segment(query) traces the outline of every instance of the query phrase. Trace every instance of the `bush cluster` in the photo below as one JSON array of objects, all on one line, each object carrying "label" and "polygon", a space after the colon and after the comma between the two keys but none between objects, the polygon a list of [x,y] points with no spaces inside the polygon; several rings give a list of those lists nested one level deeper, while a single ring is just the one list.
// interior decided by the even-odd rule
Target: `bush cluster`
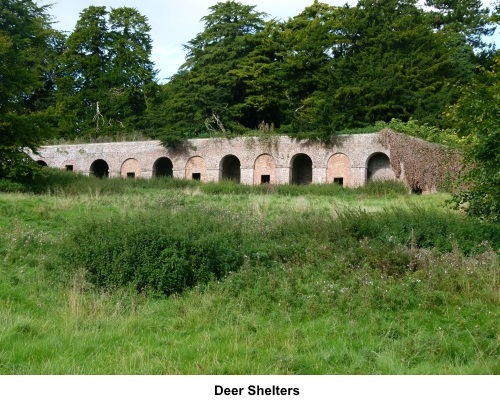
[{"label": "bush cluster", "polygon": [[83,223],[71,232],[61,251],[63,259],[71,266],[85,269],[89,281],[98,287],[110,289],[133,284],[138,291],[153,291],[168,295],[180,292],[189,287],[223,277],[227,273],[238,269],[243,262],[240,246],[240,232],[226,216],[191,212],[175,213],[163,211],[146,214],[129,216],[117,216],[104,220],[94,220]]},{"label": "bush cluster", "polygon": [[0,178],[0,192],[4,192],[13,193],[22,192],[26,191],[26,187],[22,184],[8,179],[4,179]]},{"label": "bush cluster", "polygon": [[262,223],[244,215],[206,208],[196,210],[180,207],[127,216],[117,215],[110,218],[84,222],[71,232],[60,252],[65,261],[72,266],[86,271],[90,282],[101,288],[113,288],[134,284],[138,291],[152,291],[168,295],[181,292],[186,288],[213,280],[218,280],[246,265],[262,268],[275,268],[283,265],[302,266],[322,266],[327,262],[341,261],[347,270],[369,269],[391,276],[397,277],[420,270],[419,249],[443,253],[455,251],[466,255],[473,255],[500,248],[500,227],[463,218],[456,214],[445,213],[416,206],[410,209],[391,208],[380,212],[370,213],[360,210],[346,210],[335,216],[307,212],[295,217],[282,218],[278,221]]}]

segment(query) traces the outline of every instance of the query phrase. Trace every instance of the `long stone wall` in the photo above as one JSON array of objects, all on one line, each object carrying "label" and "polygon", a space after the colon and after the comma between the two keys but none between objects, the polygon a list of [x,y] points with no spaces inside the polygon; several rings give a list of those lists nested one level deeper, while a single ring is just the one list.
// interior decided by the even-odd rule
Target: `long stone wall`
[{"label": "long stone wall", "polygon": [[195,139],[187,141],[182,148],[166,148],[156,141],[128,142],[49,146],[41,148],[34,159],[49,166],[83,173],[89,175],[116,177],[150,178],[154,176],[172,176],[178,178],[194,179],[206,182],[215,182],[228,178],[245,184],[336,183],[349,187],[363,186],[368,180],[397,179],[390,165],[391,154],[389,148],[383,146],[378,133],[366,134],[338,136],[333,138],[331,143],[326,143],[304,140],[296,140],[285,136],[260,138],[254,137]]}]

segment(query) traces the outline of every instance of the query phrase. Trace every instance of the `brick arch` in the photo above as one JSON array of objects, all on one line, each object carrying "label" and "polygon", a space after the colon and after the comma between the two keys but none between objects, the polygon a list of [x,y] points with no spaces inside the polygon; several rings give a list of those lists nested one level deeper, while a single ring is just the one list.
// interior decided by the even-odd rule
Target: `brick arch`
[{"label": "brick arch", "polygon": [[327,166],[327,170],[326,183],[336,183],[347,187],[352,186],[352,177],[351,166],[352,164],[350,158],[346,154],[340,153],[336,153],[330,157]]},{"label": "brick arch", "polygon": [[141,168],[139,163],[136,159],[132,158],[128,158],[130,159],[127,159],[122,163],[120,172],[122,177],[127,178],[135,178],[140,177],[141,173]]},{"label": "brick arch", "polygon": [[367,171],[367,181],[392,180],[394,180],[396,177],[391,167],[390,158],[384,153],[380,152],[376,152],[369,156],[366,163]]},{"label": "brick arch", "polygon": [[276,164],[273,157],[269,154],[262,154],[255,159],[254,166],[254,177],[253,184],[255,185],[267,183],[273,184],[277,184],[276,177]]},{"label": "brick arch", "polygon": [[196,180],[205,181],[207,177],[206,166],[205,160],[199,156],[193,156],[186,162],[185,171],[185,178],[189,180],[190,179]]},{"label": "brick arch", "polygon": [[153,167],[152,176],[155,177],[173,177],[173,164],[171,160],[167,157],[160,157],[154,162]]},{"label": "brick arch", "polygon": [[301,185],[308,184],[312,183],[312,177],[313,171],[312,169],[313,165],[311,157],[306,154],[302,153],[298,153],[291,158],[290,165],[291,170],[290,175],[292,184],[297,184]]},{"label": "brick arch", "polygon": [[101,159],[96,159],[91,165],[88,172],[98,178],[109,177],[109,166],[108,164],[105,160]]},{"label": "brick arch", "polygon": [[220,162],[220,180],[229,180],[234,181],[238,183],[241,181],[241,163],[238,157],[234,155],[225,155]]}]

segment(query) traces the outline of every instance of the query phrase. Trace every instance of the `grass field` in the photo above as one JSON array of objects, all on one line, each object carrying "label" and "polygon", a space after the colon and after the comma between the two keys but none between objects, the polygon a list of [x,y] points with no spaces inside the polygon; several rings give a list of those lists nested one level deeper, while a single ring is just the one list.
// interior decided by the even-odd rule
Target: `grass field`
[{"label": "grass field", "polygon": [[0,194],[0,374],[500,374],[500,227],[466,218],[446,206],[447,194],[409,195],[395,184],[373,184],[363,189],[347,190],[334,186],[311,186],[251,187],[227,183],[207,184],[166,179],[148,181],[115,179],[101,180],[50,171],[46,182],[29,192]]}]

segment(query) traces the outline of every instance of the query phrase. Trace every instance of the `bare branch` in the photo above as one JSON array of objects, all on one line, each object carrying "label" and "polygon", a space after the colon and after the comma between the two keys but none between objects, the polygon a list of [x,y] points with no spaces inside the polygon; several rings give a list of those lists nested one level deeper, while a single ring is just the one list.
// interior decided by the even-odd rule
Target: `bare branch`
[{"label": "bare branch", "polygon": [[100,112],[99,103],[100,102],[96,102],[96,113],[93,119],[93,121],[96,121],[96,129],[99,130],[99,119],[100,121],[101,119],[104,126],[105,122],[104,118]]}]

